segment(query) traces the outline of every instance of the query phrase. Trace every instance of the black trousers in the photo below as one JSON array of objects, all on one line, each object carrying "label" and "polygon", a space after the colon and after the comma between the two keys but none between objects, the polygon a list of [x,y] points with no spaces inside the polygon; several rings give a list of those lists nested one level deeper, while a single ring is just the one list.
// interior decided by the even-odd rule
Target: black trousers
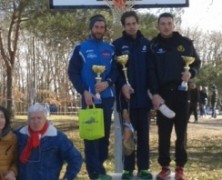
[{"label": "black trousers", "polygon": [[175,157],[176,165],[179,166],[184,166],[187,161],[186,143],[187,133],[187,122],[189,110],[188,99],[188,93],[184,91],[172,90],[165,90],[160,93],[160,94],[165,100],[166,105],[170,107],[176,114],[175,118],[171,119],[169,119],[164,116],[159,112],[158,111],[157,118],[158,131],[159,141],[159,156],[158,161],[161,166],[166,166],[170,165],[171,158],[170,157],[171,136],[173,128],[174,126],[176,135],[175,150]]},{"label": "black trousers", "polygon": [[194,104],[190,104],[189,113],[189,115],[188,120],[189,120],[193,112],[193,114],[196,122],[197,120],[198,122],[198,115],[197,108],[197,104],[192,105]]}]

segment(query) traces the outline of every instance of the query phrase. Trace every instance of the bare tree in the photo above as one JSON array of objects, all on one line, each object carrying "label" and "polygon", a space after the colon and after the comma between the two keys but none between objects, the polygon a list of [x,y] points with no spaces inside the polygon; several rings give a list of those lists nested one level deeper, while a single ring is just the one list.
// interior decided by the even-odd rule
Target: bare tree
[{"label": "bare tree", "polygon": [[[4,61],[6,68],[7,86],[6,84],[7,89],[6,100],[7,104],[7,108],[12,115],[13,118],[14,116],[14,97],[13,93],[14,79],[14,69],[16,57],[17,48],[18,44],[20,28],[21,22],[23,21],[22,16],[23,13],[29,1],[30,0],[19,0],[15,1],[11,0],[13,1],[2,1],[1,7],[7,8],[11,10],[11,14],[6,14],[9,15],[8,21],[9,19],[9,24],[7,28],[5,28],[1,27],[0,32],[0,51],[3,62]],[[7,37],[6,41],[4,41],[3,36]]]}]

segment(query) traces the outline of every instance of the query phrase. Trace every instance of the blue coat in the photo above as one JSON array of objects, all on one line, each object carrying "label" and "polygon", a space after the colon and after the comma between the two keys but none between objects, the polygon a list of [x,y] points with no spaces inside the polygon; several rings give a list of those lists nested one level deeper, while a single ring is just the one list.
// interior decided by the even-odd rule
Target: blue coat
[{"label": "blue coat", "polygon": [[[125,54],[129,54],[129,59],[127,64],[126,64],[129,81],[130,84],[135,91],[135,93],[131,95],[130,106],[130,108],[145,108],[149,109],[151,106],[151,102],[149,98],[148,99],[147,91],[149,87],[148,76],[149,51],[149,47],[150,45],[149,40],[148,40],[142,35],[140,31],[138,31],[136,39],[131,38],[131,37],[124,32],[123,31],[123,36],[113,42],[113,44],[115,48],[115,52],[117,56]],[[118,69],[120,74],[117,80],[116,85],[117,92],[121,93],[120,92],[122,87],[126,82],[124,76],[122,72],[122,68],[119,64]],[[119,97],[118,96],[117,101],[119,101]]]},{"label": "blue coat", "polygon": [[[27,163],[25,165],[19,161],[18,166],[18,176],[19,180],[58,180],[59,178],[60,172],[65,161],[67,164],[66,173],[65,171],[64,179],[73,180],[77,175],[81,168],[82,162],[82,158],[80,152],[74,147],[72,142],[66,137],[66,135],[59,131],[53,126],[50,124],[46,132],[42,137],[40,141],[40,146],[32,151],[31,155]],[[18,141],[18,155],[20,156],[22,151],[26,145],[27,141],[29,137],[28,127],[26,126],[17,131],[16,133]]]},{"label": "blue coat", "polygon": [[102,92],[100,93],[102,98],[105,98],[114,97],[114,90],[113,86],[112,86],[115,81],[117,76],[116,71],[116,67],[115,63],[113,59],[114,54],[114,50],[112,46],[109,44],[101,40],[96,40],[92,38],[90,38],[75,47],[70,59],[68,70],[68,74],[71,81],[74,86],[75,89],[82,95],[85,89],[93,94],[95,94],[95,89],[94,87],[96,83],[95,76],[96,78],[96,73],[93,72],[92,67],[94,65],[104,65],[106,68],[105,72],[101,74],[102,80],[103,81],[108,81],[108,82],[110,86]]}]

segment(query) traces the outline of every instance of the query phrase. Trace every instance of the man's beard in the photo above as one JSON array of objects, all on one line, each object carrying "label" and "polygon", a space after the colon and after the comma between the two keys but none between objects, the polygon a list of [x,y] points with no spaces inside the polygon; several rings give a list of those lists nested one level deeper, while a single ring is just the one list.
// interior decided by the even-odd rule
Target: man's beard
[{"label": "man's beard", "polygon": [[104,35],[101,35],[98,37],[99,36],[94,33],[91,33],[91,35],[93,38],[94,39],[100,41],[98,40],[102,40]]}]

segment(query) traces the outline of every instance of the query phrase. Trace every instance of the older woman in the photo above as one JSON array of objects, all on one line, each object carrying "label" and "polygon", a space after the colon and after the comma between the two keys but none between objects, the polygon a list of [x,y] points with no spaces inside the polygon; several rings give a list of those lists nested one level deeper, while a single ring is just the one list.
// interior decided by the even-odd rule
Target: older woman
[{"label": "older woman", "polygon": [[14,180],[16,179],[17,169],[15,161],[16,159],[16,144],[17,142],[15,134],[11,131],[9,114],[7,110],[3,107],[0,106],[0,180]]},{"label": "older woman", "polygon": [[60,172],[65,161],[67,162],[67,166],[65,174],[63,179],[72,180],[76,177],[81,168],[82,162],[82,158],[80,153],[74,146],[72,142],[68,139],[66,135],[56,129],[52,124],[48,123],[47,118],[47,110],[43,105],[39,104],[33,104],[28,110],[28,125],[25,126],[18,130],[17,134],[18,142],[19,166],[18,165],[19,173],[19,179],[24,180],[55,180],[59,179]]}]

